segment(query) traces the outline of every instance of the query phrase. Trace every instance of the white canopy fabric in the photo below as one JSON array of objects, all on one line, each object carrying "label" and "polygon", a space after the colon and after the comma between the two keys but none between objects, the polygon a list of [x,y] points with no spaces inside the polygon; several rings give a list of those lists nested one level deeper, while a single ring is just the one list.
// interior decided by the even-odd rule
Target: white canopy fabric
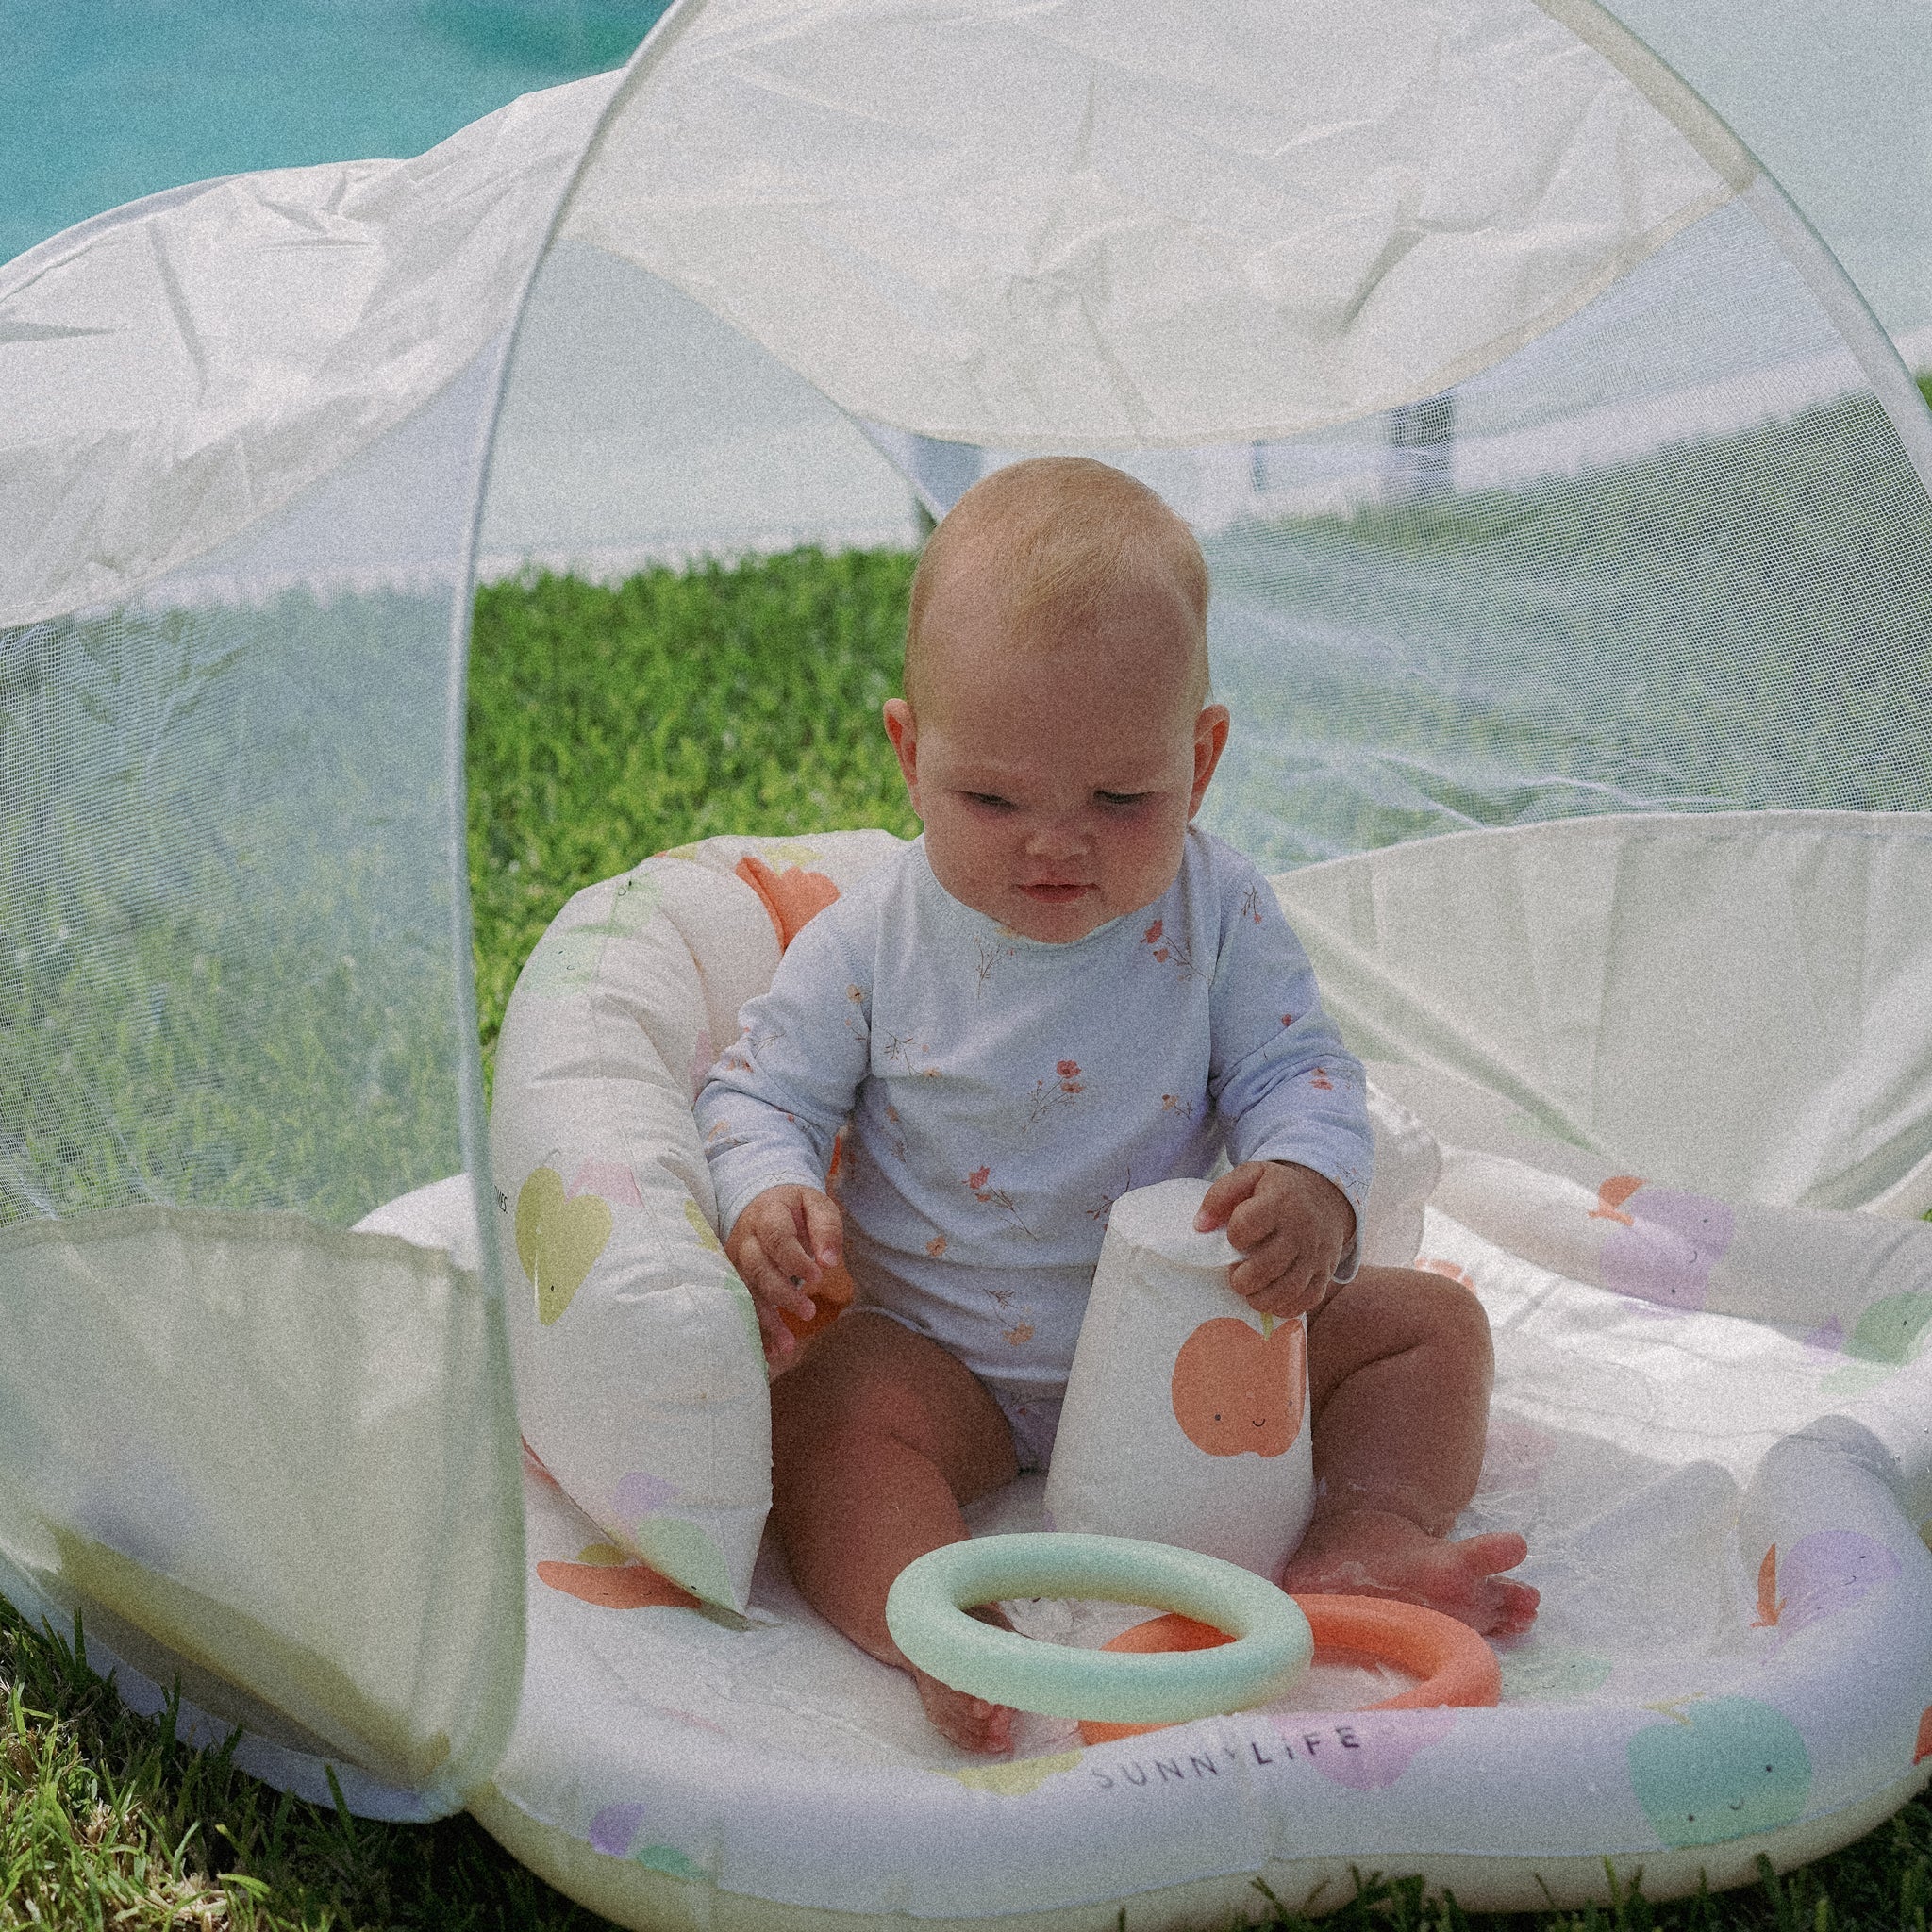
[{"label": "white canopy fabric", "polygon": [[0,527],[19,535],[0,547],[0,623],[24,623],[117,599],[279,510],[436,396],[511,322],[556,205],[612,90],[602,76],[521,99],[410,162],[368,161],[237,176],[158,196],[49,240],[0,272]]},{"label": "white canopy fabric", "polygon": [[1917,0],[1616,0],[1610,10],[1707,100],[1816,226],[1914,369],[1932,369],[1932,11]]},{"label": "white canopy fabric", "polygon": [[932,16],[876,0],[813,22],[758,0],[725,0],[676,22],[625,92],[561,230],[651,269],[732,322],[855,415],[936,438],[1021,450],[1272,440],[1424,397],[1493,362],[1568,315],[1749,178],[1748,160],[1717,138],[1709,158],[1607,59],[1529,1],[1427,6],[1389,0],[1350,8],[1256,0],[1205,25],[1153,0]]},{"label": "white canopy fabric", "polygon": [[559,195],[584,163],[561,232],[653,270],[765,346],[851,413],[932,437],[1024,449],[1272,439],[1424,397],[1494,362],[1561,320],[1749,179],[1749,162],[1692,102],[1667,97],[1689,135],[1598,50],[1527,0],[1231,6],[1212,23],[1148,4],[935,16],[863,0],[801,14],[779,0],[714,0],[670,15],[611,102],[608,78],[526,97],[409,163],[365,162],[239,177],[143,203],[30,250],[0,284],[0,338],[10,403],[0,442],[0,518],[29,535],[0,556],[0,621],[25,623],[120,596],[271,515],[431,399],[513,322]]}]

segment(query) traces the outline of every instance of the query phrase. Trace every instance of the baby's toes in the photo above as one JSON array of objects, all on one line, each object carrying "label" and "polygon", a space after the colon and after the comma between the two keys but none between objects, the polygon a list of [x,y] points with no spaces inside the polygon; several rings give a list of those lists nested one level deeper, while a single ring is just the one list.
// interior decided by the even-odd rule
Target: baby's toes
[{"label": "baby's toes", "polygon": [[1486,1634],[1501,1636],[1520,1635],[1530,1628],[1535,1620],[1540,1603],[1540,1593],[1534,1587],[1511,1580],[1497,1578],[1493,1586],[1497,1593],[1496,1620]]},{"label": "baby's toes", "polygon": [[1460,1540],[1450,1545],[1459,1559],[1485,1576],[1513,1568],[1524,1561],[1528,1554],[1528,1542],[1518,1533],[1498,1531],[1482,1533]]},{"label": "baby's toes", "polygon": [[969,1696],[923,1673],[913,1674],[927,1718],[956,1747],[984,1755],[1010,1750],[1013,1712],[1009,1707]]}]

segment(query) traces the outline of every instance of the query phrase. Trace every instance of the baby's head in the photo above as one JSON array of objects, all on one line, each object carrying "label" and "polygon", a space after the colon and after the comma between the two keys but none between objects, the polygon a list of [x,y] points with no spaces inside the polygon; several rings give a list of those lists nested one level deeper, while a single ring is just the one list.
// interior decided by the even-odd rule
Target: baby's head
[{"label": "baby's head", "polygon": [[886,705],[886,718],[940,883],[957,898],[1032,939],[1068,942],[1161,896],[1179,870],[1187,824],[1199,805],[1226,738],[1227,711],[1207,699],[1207,569],[1191,531],[1152,491],[1119,471],[1084,458],[1045,458],[999,470],[964,495],[930,539],[913,581],[903,697]]}]

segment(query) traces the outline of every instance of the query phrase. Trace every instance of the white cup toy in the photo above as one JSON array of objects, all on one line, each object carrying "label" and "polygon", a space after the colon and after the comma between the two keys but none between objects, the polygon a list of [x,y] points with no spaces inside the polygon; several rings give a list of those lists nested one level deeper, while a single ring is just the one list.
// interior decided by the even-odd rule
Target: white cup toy
[{"label": "white cup toy", "polygon": [[1197,1233],[1192,1225],[1208,1183],[1178,1178],[1129,1192],[1114,1204],[1070,1374],[1044,1496],[1056,1530],[1130,1537],[1188,1548],[1238,1564],[1274,1582],[1306,1529],[1314,1504],[1305,1320],[1263,1317],[1228,1285],[1227,1269],[1241,1257],[1224,1232]]}]

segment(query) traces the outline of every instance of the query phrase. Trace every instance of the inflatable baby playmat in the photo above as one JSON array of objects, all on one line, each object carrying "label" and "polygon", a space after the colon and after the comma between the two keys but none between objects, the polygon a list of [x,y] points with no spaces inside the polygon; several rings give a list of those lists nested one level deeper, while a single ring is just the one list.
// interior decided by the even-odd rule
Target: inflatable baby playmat
[{"label": "inflatable baby playmat", "polygon": [[[675,0],[625,70],[529,93],[421,156],[225,176],[100,214],[0,273],[0,1591],[153,1709],[178,1679],[184,1729],[304,1797],[402,1821],[464,1808],[567,1893],[636,1928],[1206,1927],[1345,1899],[1353,1873],[1416,1874],[1476,1909],[1722,1888],[1857,1840],[1932,1776],[1932,774],[1925,756],[1932,413],[1858,289],[1757,158],[1624,19],[1623,0],[1151,0],[1022,8],[960,0]],[[899,849],[884,832],[704,840],[579,891],[522,966],[485,1107],[469,890],[473,813],[501,830],[467,675],[475,584],[549,569],[615,582],[691,559],[820,554],[829,590],[753,600],[801,661],[873,633],[838,554],[912,546],[981,477],[1035,451],[1083,453],[1140,478],[1193,531],[1209,575],[1213,689],[1234,722],[1202,821],[1261,865],[1369,1081],[1375,1156],[1360,1252],[1457,1283],[1487,1310],[1496,1367],[1480,1481],[1457,1530],[1520,1533],[1540,1614],[1493,1641],[1375,1600],[1284,1594],[1269,1576],[1308,1512],[1313,1429],[1305,1329],[1249,1310],[1169,1172],[1114,1190],[1057,1440],[888,1605],[908,1657],[1022,1715],[1008,1757],[953,1750],[912,1688],[813,1614],[769,1535],[772,1391],[751,1300],[727,1261],[692,1094],[792,941]],[[688,716],[641,692],[625,768],[648,788],[734,708],[848,706],[837,679],[778,684],[736,644],[691,671]],[[1100,1104],[1077,1054],[1038,1074],[1056,1126]],[[876,1323],[820,1286],[817,1323]],[[1000,1213],[1001,1175],[966,1168],[974,1200]]]},{"label": "inflatable baby playmat", "polygon": [[[1274,882],[1347,1036],[1370,1057],[1377,1160],[1363,1252],[1466,1282],[1489,1311],[1498,1365],[1482,1482],[1457,1531],[1520,1530],[1542,1607],[1527,1634],[1488,1642],[1450,1620],[1362,1599],[1288,1598],[1269,1581],[1308,1508],[1302,1325],[1264,1322],[1225,1286],[1226,1238],[1191,1231],[1203,1182],[1158,1184],[1115,1204],[1052,1461],[969,1511],[974,1540],[906,1572],[888,1613],[924,1668],[1022,1711],[1010,1757],[969,1757],[927,1724],[910,1682],[832,1632],[798,1596],[762,1524],[770,1489],[766,1376],[749,1297],[724,1259],[691,1104],[696,1084],[799,926],[897,845],[882,833],[704,841],[577,893],[529,958],[503,1025],[492,1126],[492,1185],[525,1457],[526,1665],[514,1734],[473,1809],[504,1843],[570,1893],[626,1925],[1214,1925],[1284,1903],[1339,1903],[1357,1870],[1421,1874],[1471,1908],[1519,1909],[1604,1896],[1607,1868],[1658,1898],[1807,1859],[1867,1832],[1923,1785],[1932,1753],[1932,1234],[1925,951],[1906,912],[1932,894],[1932,843],[1922,825],[1774,813],[1724,824],[1629,817],[1470,835],[1317,865]],[[461,1181],[394,1202],[375,1219],[418,1242],[475,1241]],[[1015,1629],[992,1632],[958,1608],[998,1598]]]}]

